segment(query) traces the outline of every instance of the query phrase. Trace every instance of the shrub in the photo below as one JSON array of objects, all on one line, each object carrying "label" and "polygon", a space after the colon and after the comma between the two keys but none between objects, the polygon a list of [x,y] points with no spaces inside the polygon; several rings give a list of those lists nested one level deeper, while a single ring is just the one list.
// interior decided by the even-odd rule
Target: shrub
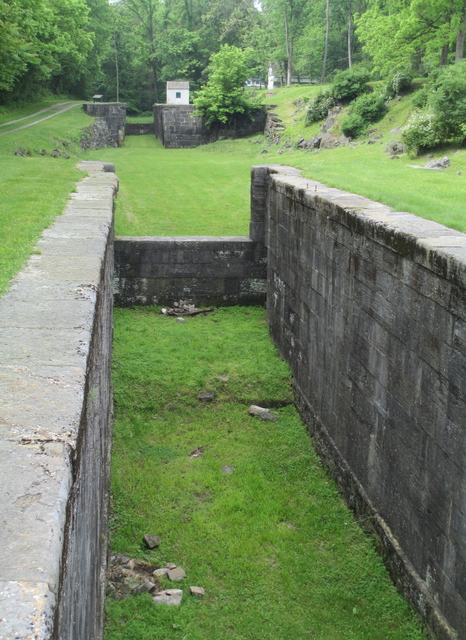
[{"label": "shrub", "polygon": [[348,102],[369,90],[368,83],[370,76],[366,70],[354,66],[353,68],[338,72],[335,77],[333,82],[332,91],[334,98],[343,102]]},{"label": "shrub", "polygon": [[408,152],[418,155],[426,149],[432,148],[442,141],[442,137],[441,128],[438,120],[433,113],[419,113],[412,115],[406,126],[402,129],[401,138],[403,143]]},{"label": "shrub", "polygon": [[432,90],[429,95],[428,103],[441,126],[442,134],[442,139],[446,140],[457,137],[464,137],[462,126],[466,123],[466,59],[442,70],[437,76],[432,85]]},{"label": "shrub", "polygon": [[309,125],[315,122],[322,120],[327,117],[328,111],[335,105],[335,101],[330,91],[322,91],[313,98],[310,101],[306,109],[305,124]]},{"label": "shrub", "polygon": [[390,97],[401,94],[408,91],[412,88],[413,77],[410,71],[398,71],[388,82],[386,87],[387,95]]},{"label": "shrub", "polygon": [[344,135],[348,137],[355,138],[362,134],[367,127],[367,122],[358,114],[354,113],[350,113],[341,121],[341,128]]},{"label": "shrub", "polygon": [[363,94],[353,101],[350,108],[350,113],[358,115],[367,123],[374,123],[381,119],[387,111],[387,105],[386,107],[384,96],[380,94],[371,93],[369,94]]},{"label": "shrub", "polygon": [[426,87],[422,87],[420,90],[416,91],[412,97],[412,102],[415,107],[419,109],[425,108],[428,102],[429,95],[429,91]]}]

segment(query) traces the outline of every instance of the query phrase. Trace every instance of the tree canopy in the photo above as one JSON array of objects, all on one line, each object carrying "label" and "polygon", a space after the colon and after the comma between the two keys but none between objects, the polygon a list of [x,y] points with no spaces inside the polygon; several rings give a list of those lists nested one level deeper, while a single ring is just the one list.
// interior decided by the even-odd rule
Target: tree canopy
[{"label": "tree canopy", "polygon": [[0,0],[0,103],[32,99],[45,90],[68,93],[85,99],[94,93],[103,93],[106,100],[123,100],[136,113],[150,110],[153,103],[165,100],[166,80],[189,80],[194,90],[199,90],[209,81],[209,61],[226,46],[249,50],[247,67],[249,76],[265,80],[268,67],[273,64],[275,75],[288,85],[295,77],[327,82],[339,71],[352,67],[354,63],[363,64],[376,80],[399,71],[420,75],[431,74],[440,67],[460,61],[464,56],[464,37],[466,26],[466,0],[260,0],[112,0],[111,4],[106,0]]}]

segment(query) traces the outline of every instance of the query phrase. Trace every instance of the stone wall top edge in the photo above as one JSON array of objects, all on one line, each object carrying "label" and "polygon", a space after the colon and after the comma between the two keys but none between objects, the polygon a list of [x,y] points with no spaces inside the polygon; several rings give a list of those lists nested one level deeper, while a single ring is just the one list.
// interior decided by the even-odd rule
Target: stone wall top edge
[{"label": "stone wall top edge", "polygon": [[290,197],[315,210],[317,205],[327,204],[325,215],[351,228],[354,232],[368,234],[373,240],[402,255],[407,255],[417,263],[445,278],[452,278],[457,286],[466,288],[466,234],[430,220],[422,218],[412,213],[395,211],[388,206],[361,196],[345,191],[329,187],[317,181],[296,175],[288,175],[285,168],[279,173],[269,172],[270,178],[275,190],[285,196]]},{"label": "stone wall top edge", "polygon": [[206,243],[211,242],[216,243],[221,242],[225,243],[232,242],[240,242],[250,244],[254,242],[247,236],[115,236],[115,242],[128,242],[151,243],[165,243],[163,244],[180,242],[185,243],[195,243],[202,242]]},{"label": "stone wall top edge", "polygon": [[[86,189],[106,183],[105,198],[99,188],[96,197],[105,201],[105,214],[88,217],[83,231],[77,227],[71,234],[61,215],[44,231],[38,244],[41,253],[31,256],[25,266],[12,281],[0,304],[0,482],[6,490],[0,493],[0,509],[9,523],[0,532],[0,638],[49,640],[51,637],[63,546],[67,505],[72,483],[72,460],[79,436],[79,428],[84,405],[86,374],[98,291],[113,215],[113,196],[118,185],[114,173],[105,173],[104,163],[92,163],[92,168],[81,162],[79,167],[90,172],[92,177],[84,178]],[[82,208],[76,208],[67,215],[81,220]],[[89,226],[94,226],[95,234],[89,234]],[[77,193],[82,191],[78,182]]]}]

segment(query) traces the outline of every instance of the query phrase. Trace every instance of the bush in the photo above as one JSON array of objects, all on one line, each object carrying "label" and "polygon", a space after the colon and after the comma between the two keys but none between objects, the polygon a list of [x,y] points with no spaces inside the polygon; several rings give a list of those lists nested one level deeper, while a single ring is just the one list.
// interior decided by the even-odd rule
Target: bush
[{"label": "bush", "polygon": [[333,82],[332,91],[334,98],[343,102],[348,102],[369,90],[368,83],[370,76],[368,72],[364,69],[353,67],[353,68],[338,72],[335,77]]},{"label": "bush", "polygon": [[422,87],[420,90],[416,91],[412,97],[412,102],[415,107],[419,109],[425,108],[428,102],[429,92],[426,87]]},{"label": "bush", "polygon": [[418,155],[427,149],[434,147],[442,141],[442,134],[439,122],[435,115],[431,113],[418,113],[411,116],[407,124],[402,130],[401,137],[403,143],[408,152]]},{"label": "bush", "polygon": [[250,74],[248,63],[251,53],[250,49],[242,50],[236,47],[228,45],[223,45],[218,53],[211,55],[210,72],[208,82],[197,94],[193,101],[198,113],[206,118],[206,124],[209,126],[216,122],[225,123],[231,122],[236,113],[249,113],[253,107],[258,106],[245,94],[244,84]]},{"label": "bush", "polygon": [[345,136],[353,138],[356,138],[364,132],[367,127],[366,121],[359,115],[355,113],[350,113],[341,121],[341,129]]},{"label": "bush", "polygon": [[358,115],[367,123],[374,123],[381,119],[387,111],[387,108],[384,97],[380,94],[371,93],[369,94],[363,94],[353,101],[350,108],[350,114],[354,114]]},{"label": "bush", "polygon": [[330,91],[322,91],[313,98],[310,101],[306,109],[305,124],[308,125],[326,118],[330,109],[335,105],[335,101]]},{"label": "bush", "polygon": [[428,103],[441,126],[443,140],[446,140],[458,137],[464,137],[463,126],[466,122],[466,59],[442,70],[437,76],[432,85],[432,90],[429,94]]},{"label": "bush", "polygon": [[401,94],[410,90],[412,86],[413,78],[411,72],[407,71],[399,71],[388,81],[386,89],[387,95],[390,97]]}]

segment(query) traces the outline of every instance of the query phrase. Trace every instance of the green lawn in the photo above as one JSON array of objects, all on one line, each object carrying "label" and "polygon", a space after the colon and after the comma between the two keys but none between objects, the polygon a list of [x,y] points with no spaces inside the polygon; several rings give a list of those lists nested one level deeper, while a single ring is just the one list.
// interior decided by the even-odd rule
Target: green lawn
[{"label": "green lawn", "polygon": [[[180,608],[155,605],[148,593],[119,601],[108,598],[106,640],[420,640],[426,638],[416,617],[395,590],[378,555],[351,515],[312,449],[308,436],[293,405],[288,369],[270,343],[264,309],[248,308],[220,309],[203,317],[188,318],[182,324],[154,309],[116,310],[114,347],[115,423],[113,451],[111,544],[113,553],[125,553],[161,566],[170,561],[183,567],[188,577],[180,583],[163,582],[163,588],[181,587],[185,594]],[[247,415],[251,403],[276,407],[277,422],[262,421]],[[160,548],[151,552],[143,547],[142,535],[153,532],[161,537]],[[189,597],[189,585],[203,586],[207,594],[202,601]],[[216,393],[213,403],[200,403],[197,394],[205,389]],[[193,457],[191,453],[202,446],[203,456]],[[221,473],[224,466],[234,467],[232,474]]]},{"label": "green lawn", "polygon": [[[72,190],[84,174],[75,167],[78,157],[75,134],[79,127],[89,126],[91,119],[78,107],[39,124],[21,131],[9,133],[0,136],[0,192],[2,196],[2,203],[0,209],[0,295],[4,292],[12,276],[19,270],[30,254],[42,230],[53,222],[56,216],[60,214]],[[44,148],[49,154],[55,147],[68,152],[70,159],[41,156],[39,151]],[[31,157],[14,156],[14,151],[20,147],[32,153]],[[14,115],[20,117],[28,110],[18,110]],[[68,144],[65,148],[63,141]]]}]

